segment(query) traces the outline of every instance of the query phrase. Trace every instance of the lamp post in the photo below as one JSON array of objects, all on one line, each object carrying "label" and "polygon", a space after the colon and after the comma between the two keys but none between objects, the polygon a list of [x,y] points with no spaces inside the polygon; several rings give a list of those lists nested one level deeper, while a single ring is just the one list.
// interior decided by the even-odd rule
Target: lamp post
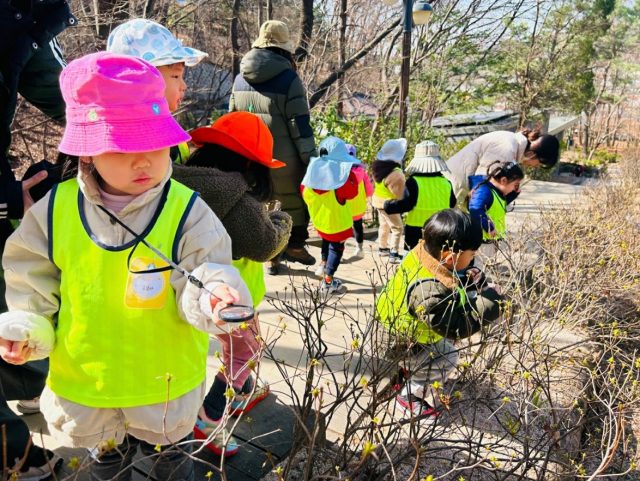
[{"label": "lamp post", "polygon": [[[413,24],[418,25],[423,25],[427,23],[433,11],[433,7],[427,1],[419,0],[414,3],[413,0],[404,0],[403,23],[402,57],[400,87],[400,97],[399,126],[398,133],[399,137],[405,137],[408,109],[408,99],[409,85],[410,65],[411,43],[411,31]],[[382,0],[387,5],[394,5],[398,0]]]}]

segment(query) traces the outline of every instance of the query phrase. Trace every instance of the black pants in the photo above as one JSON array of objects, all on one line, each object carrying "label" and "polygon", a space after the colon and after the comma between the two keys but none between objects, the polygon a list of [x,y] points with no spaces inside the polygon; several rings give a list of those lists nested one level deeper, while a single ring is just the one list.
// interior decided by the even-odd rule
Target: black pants
[{"label": "black pants", "polygon": [[404,233],[404,237],[405,249],[409,250],[413,249],[419,242],[422,238],[422,228],[413,226],[405,225]]},{"label": "black pants", "polygon": [[288,248],[296,249],[300,249],[305,247],[307,239],[309,238],[308,226],[310,219],[310,215],[305,204],[304,213],[305,217],[305,221],[304,225],[294,225],[292,228],[290,237],[288,243]]},{"label": "black pants", "polygon": [[296,249],[304,248],[307,240],[309,237],[308,228],[305,224],[304,226],[293,226],[289,240],[288,245],[289,248]]},{"label": "black pants", "polygon": [[329,276],[333,276],[337,270],[344,252],[345,246],[344,242],[333,242],[323,239],[321,249],[322,261],[326,263],[326,274]]},{"label": "black pants", "polygon": [[353,222],[353,226],[354,236],[358,244],[362,244],[364,240],[363,222],[361,217],[361,219],[355,220]]},{"label": "black pants", "polygon": [[[41,395],[47,375],[48,361],[37,361],[28,363],[22,366],[17,366],[9,364],[0,359],[0,426],[5,426],[7,447],[7,466],[13,467],[16,458],[23,458],[31,435],[28,427],[24,421],[9,408],[6,400],[30,399]],[[39,466],[43,464],[43,450],[36,446],[32,445],[25,466]],[[4,463],[1,449],[0,451],[0,462]],[[2,390],[5,385],[7,390]],[[35,459],[39,461],[29,461]]]},{"label": "black pants", "polygon": [[[48,360],[29,362],[21,366],[11,365],[0,358],[0,427],[4,425],[6,432],[7,456],[6,465],[13,468],[16,458],[22,459],[25,454],[28,442],[31,437],[29,429],[25,422],[8,407],[7,400],[13,400],[32,399],[40,395],[45,385],[48,371]],[[41,466],[43,462],[43,450],[36,446],[32,445],[25,466]],[[0,276],[0,294],[4,300],[5,288],[4,279]],[[5,465],[1,448],[0,450],[0,467]],[[3,441],[0,437],[0,446]]]},{"label": "black pants", "polygon": [[[31,436],[26,423],[9,408],[2,386],[0,384],[0,426],[4,426],[6,431],[7,455],[6,465],[13,468],[16,458],[20,459],[24,456],[27,444]],[[0,460],[5,466],[5,461],[3,458],[3,451],[0,449]]]},{"label": "black pants", "polygon": [[47,376],[49,363],[48,359],[28,362],[22,365],[18,366],[7,363],[0,358],[0,382],[2,385],[6,396],[8,400],[27,400],[40,396],[45,385]]},{"label": "black pants", "polygon": [[[194,468],[193,461],[189,456],[193,450],[193,443],[181,444],[177,448],[170,445],[162,446],[158,452],[155,445],[140,440],[130,435],[126,435],[124,441],[115,448],[100,455],[97,449],[89,450],[89,454],[94,460],[90,466],[91,481],[105,480],[122,481],[130,481],[132,477],[132,469],[133,459],[139,448],[143,456],[150,459],[153,463],[153,471],[157,479],[163,481],[175,480],[180,481],[194,481]],[[193,439],[192,433],[178,443]]]}]

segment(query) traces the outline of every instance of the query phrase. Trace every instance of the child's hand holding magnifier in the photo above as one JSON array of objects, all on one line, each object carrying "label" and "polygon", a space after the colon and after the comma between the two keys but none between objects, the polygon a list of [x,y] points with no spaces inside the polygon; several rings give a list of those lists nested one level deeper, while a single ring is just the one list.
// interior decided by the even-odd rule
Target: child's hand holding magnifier
[{"label": "child's hand holding magnifier", "polygon": [[217,325],[223,325],[229,322],[244,322],[252,319],[255,315],[255,310],[249,306],[239,305],[235,304],[241,301],[240,293],[235,289],[226,285],[221,285],[210,291],[210,300],[211,306],[214,316],[214,323]]}]

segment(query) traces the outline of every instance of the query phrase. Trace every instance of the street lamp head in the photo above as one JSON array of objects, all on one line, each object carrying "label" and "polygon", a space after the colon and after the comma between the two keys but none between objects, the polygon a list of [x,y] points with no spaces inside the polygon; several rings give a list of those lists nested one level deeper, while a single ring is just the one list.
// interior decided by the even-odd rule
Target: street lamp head
[{"label": "street lamp head", "polygon": [[394,5],[399,1],[397,0],[382,0],[385,5],[390,6]]},{"label": "street lamp head", "polygon": [[434,9],[428,2],[421,0],[417,0],[413,5],[413,21],[415,25],[422,25],[426,24],[429,20],[432,13]]}]

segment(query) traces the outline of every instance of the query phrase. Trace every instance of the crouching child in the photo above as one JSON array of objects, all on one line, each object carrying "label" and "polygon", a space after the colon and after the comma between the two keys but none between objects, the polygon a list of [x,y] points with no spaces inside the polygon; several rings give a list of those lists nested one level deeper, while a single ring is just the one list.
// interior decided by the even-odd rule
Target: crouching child
[{"label": "crouching child", "polygon": [[453,373],[458,359],[458,353],[451,341],[470,337],[488,323],[497,320],[500,314],[501,295],[498,287],[487,285],[485,276],[476,268],[468,268],[483,239],[482,227],[467,214],[455,209],[446,209],[432,215],[424,224],[422,241],[406,256],[396,273],[389,281],[380,295],[376,305],[378,318],[388,331],[390,343],[395,347],[389,351],[387,358],[397,363],[402,360],[406,374],[406,382],[396,396],[397,405],[404,418],[416,417],[423,424],[435,422],[437,397],[436,387],[443,384]]}]

